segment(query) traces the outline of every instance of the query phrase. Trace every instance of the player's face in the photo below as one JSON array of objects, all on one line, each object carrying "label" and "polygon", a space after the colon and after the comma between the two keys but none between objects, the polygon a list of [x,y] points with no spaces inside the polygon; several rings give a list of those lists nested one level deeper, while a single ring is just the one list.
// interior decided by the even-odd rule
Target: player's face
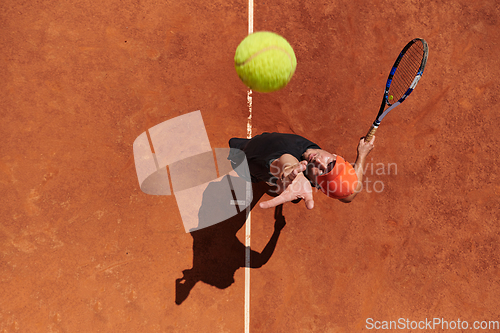
[{"label": "player's face", "polygon": [[316,180],[317,176],[321,175],[328,172],[328,168],[330,163],[336,161],[336,155],[330,153],[326,151],[319,149],[309,149],[304,156],[308,163],[307,168],[307,175],[310,180],[317,184]]}]

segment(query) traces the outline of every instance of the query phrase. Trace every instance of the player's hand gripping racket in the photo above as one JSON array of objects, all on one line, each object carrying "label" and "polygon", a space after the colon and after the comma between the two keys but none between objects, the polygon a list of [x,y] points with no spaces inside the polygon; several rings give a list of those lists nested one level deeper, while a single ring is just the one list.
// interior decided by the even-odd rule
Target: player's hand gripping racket
[{"label": "player's hand gripping racket", "polygon": [[395,62],[388,77],[383,99],[379,112],[376,119],[365,137],[365,141],[370,141],[380,124],[383,118],[393,109],[402,103],[410,94],[415,88],[423,73],[427,61],[428,51],[428,46],[425,40],[417,38],[409,42],[404,48]]}]

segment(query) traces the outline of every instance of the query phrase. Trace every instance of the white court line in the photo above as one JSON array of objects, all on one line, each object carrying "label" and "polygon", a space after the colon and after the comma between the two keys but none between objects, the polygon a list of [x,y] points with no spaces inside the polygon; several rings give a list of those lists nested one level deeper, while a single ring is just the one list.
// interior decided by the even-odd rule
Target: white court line
[{"label": "white court line", "polygon": [[[249,204],[247,208],[247,216],[245,234],[245,248],[246,246],[245,255],[245,307],[244,311],[245,319],[244,325],[245,333],[250,333],[250,267],[251,223],[251,205]],[[249,114],[247,122],[247,137],[249,140],[252,136],[252,90],[249,88],[247,95],[247,103],[249,110]],[[254,7],[253,0],[249,0],[248,7],[248,34],[253,34],[253,21]],[[248,203],[252,197],[251,195],[252,185],[247,183],[246,199]]]}]

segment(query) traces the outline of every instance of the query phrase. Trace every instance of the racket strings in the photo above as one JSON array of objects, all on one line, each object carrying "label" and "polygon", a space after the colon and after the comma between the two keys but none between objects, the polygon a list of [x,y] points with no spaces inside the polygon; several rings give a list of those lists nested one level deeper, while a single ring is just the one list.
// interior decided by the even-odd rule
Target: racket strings
[{"label": "racket strings", "polygon": [[419,65],[409,61],[402,64],[398,67],[393,79],[391,86],[391,93],[398,101],[405,94],[410,87],[414,80],[419,70]]},{"label": "racket strings", "polygon": [[422,43],[413,43],[407,51],[403,55],[397,67],[388,93],[392,96],[392,101],[397,101],[402,98],[405,93],[407,92],[414,80],[420,70],[424,56],[424,49]]}]

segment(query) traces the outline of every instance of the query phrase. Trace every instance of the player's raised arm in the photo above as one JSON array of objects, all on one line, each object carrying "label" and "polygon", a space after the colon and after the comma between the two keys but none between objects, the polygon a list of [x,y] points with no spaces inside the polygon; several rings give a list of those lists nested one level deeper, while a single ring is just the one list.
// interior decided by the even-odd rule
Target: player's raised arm
[{"label": "player's raised arm", "polygon": [[357,182],[356,187],[353,193],[347,197],[339,200],[345,203],[350,203],[361,190],[362,190],[363,184],[364,171],[366,166],[366,160],[369,153],[374,147],[375,136],[372,136],[371,140],[367,142],[365,138],[361,138],[357,148],[358,153],[357,154],[357,158],[354,166],[354,170],[356,174],[357,178]]}]

